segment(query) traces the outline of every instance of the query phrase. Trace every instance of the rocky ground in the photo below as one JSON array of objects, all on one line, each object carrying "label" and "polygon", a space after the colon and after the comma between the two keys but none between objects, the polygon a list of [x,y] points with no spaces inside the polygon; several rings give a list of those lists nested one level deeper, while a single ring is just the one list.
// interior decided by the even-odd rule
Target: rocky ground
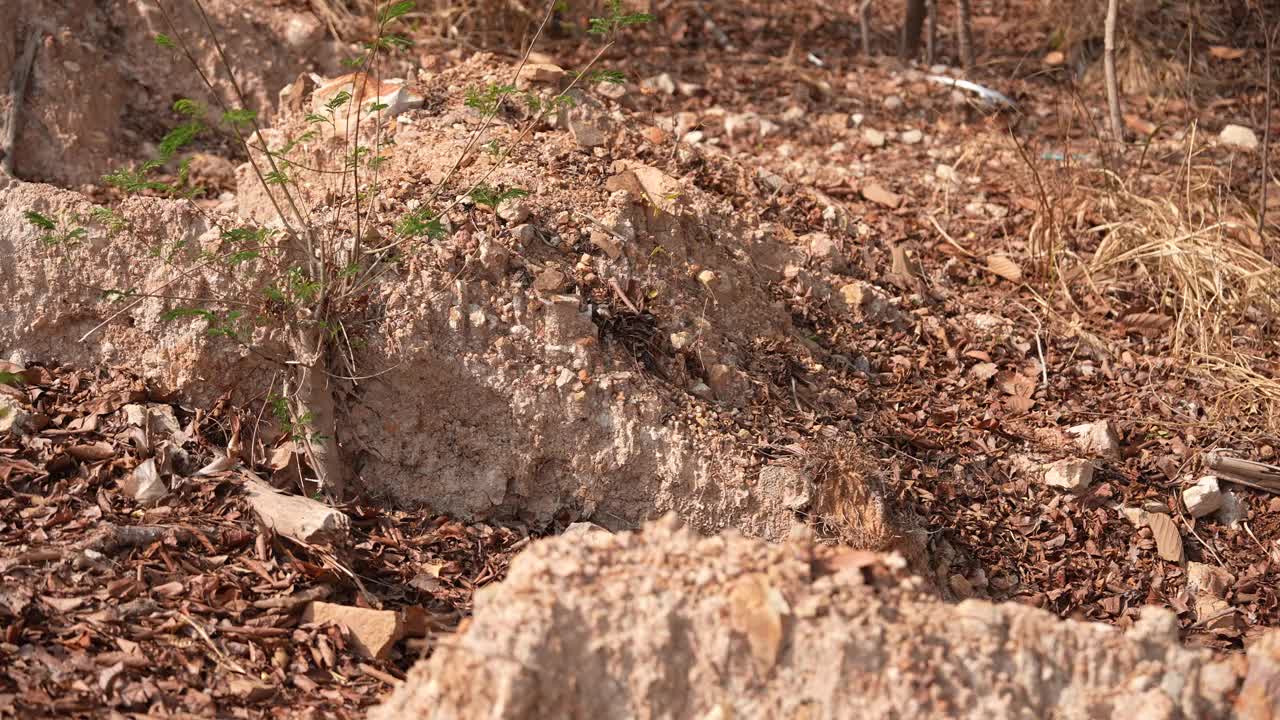
[{"label": "rocky ground", "polygon": [[[14,271],[1,275],[0,532],[4,533],[0,699],[23,715],[133,713],[359,715],[402,684],[379,716],[540,717],[570,706],[580,715],[829,716],[856,695],[876,698],[865,716],[1038,716],[1059,705],[1084,718],[1145,708],[1159,718],[1261,712],[1271,698],[1280,544],[1277,448],[1275,237],[1280,186],[1259,171],[1266,116],[1260,36],[1222,34],[1236,10],[1205,18],[1186,73],[1134,40],[1123,57],[1129,151],[1103,140],[1101,89],[1090,64],[1050,46],[1051,25],[1033,3],[974,3],[982,64],[968,74],[1012,102],[993,105],[947,83],[962,73],[855,52],[850,18],[812,8],[778,19],[749,4],[665,3],[658,21],[605,49],[593,67],[624,70],[627,83],[575,83],[572,105],[537,121],[517,102],[486,120],[467,90],[504,82],[550,103],[601,48],[558,21],[516,78],[516,54],[443,46],[419,25],[419,46],[388,61],[412,103],[377,130],[385,145],[369,247],[391,242],[403,214],[448,204],[440,237],[392,246],[350,307],[330,393],[347,486],[317,494],[304,443],[272,413],[288,349],[287,328],[259,323],[248,343],[231,341],[207,318],[169,318],[193,297],[269,314],[266,261],[230,277],[209,266],[232,222],[272,222],[275,210],[244,153],[219,136],[199,139],[189,172],[209,190],[192,202],[122,196],[96,181],[104,171],[151,156],[180,96],[202,96],[193,78],[160,65],[150,35],[200,31],[192,9],[52,5],[0,42],[0,57],[19,57],[28,36],[39,39],[9,178],[0,180],[0,251]],[[207,3],[252,102],[270,109],[264,142],[277,148],[313,129],[317,84],[303,70],[333,77],[361,25],[287,1],[252,10],[232,1]],[[313,173],[296,188],[311,217],[336,222],[353,201],[341,173]],[[333,134],[298,146],[298,168],[341,167],[345,145]],[[528,193],[488,207],[464,191],[479,182]],[[102,110],[64,113],[69,93],[100,87]],[[873,43],[892,48],[890,9],[876,8]],[[1244,476],[1210,466],[1210,452],[1257,464]],[[32,225],[29,210],[57,220],[54,230]],[[1258,190],[1273,189],[1257,231]]]}]

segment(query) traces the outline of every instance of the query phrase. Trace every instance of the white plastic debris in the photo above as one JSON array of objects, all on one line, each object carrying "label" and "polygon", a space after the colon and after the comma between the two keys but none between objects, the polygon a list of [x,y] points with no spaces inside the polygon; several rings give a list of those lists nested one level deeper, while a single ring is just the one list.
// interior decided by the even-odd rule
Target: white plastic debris
[{"label": "white plastic debris", "polygon": [[1018,108],[1012,99],[997,91],[966,80],[939,75],[927,75],[926,79],[935,83],[968,91],[977,95],[987,104],[995,106],[1004,106],[1014,110]]}]

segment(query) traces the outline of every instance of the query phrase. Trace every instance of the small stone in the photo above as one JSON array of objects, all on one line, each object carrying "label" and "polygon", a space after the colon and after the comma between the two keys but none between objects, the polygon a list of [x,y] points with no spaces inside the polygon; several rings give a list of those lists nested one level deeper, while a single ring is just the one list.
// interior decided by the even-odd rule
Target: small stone
[{"label": "small stone", "polygon": [[707,382],[711,387],[716,396],[722,400],[730,398],[734,393],[736,387],[735,382],[737,378],[735,371],[730,367],[722,363],[717,363],[710,366],[707,370]]},{"label": "small stone", "polygon": [[807,113],[802,107],[793,105],[786,110],[782,115],[781,118],[784,122],[794,123],[804,119]]},{"label": "small stone", "polygon": [[671,333],[669,337],[673,349],[680,351],[690,347],[693,341],[693,335],[685,330],[679,332]]},{"label": "small stone", "polygon": [[762,167],[756,169],[756,176],[763,186],[772,192],[780,192],[787,184],[784,178]]},{"label": "small stone", "polygon": [[891,111],[896,111],[901,109],[904,105],[903,99],[897,95],[892,95],[885,98],[882,102],[884,109]]},{"label": "small stone", "polygon": [[975,593],[972,585],[969,580],[962,575],[958,574],[953,574],[948,578],[948,583],[953,593],[960,599],[968,599],[973,597]]},{"label": "small stone", "polygon": [[522,243],[531,242],[537,238],[536,230],[533,225],[525,223],[517,225],[511,228],[512,237],[516,240]]},{"label": "small stone", "polygon": [[897,324],[903,319],[901,311],[891,303],[887,295],[877,287],[864,281],[856,281],[840,287],[840,296],[849,310],[861,320],[878,324]]},{"label": "small stone", "polygon": [[1217,514],[1217,521],[1226,526],[1234,528],[1243,520],[1248,518],[1248,508],[1237,493],[1228,489],[1222,491],[1222,505]]},{"label": "small stone", "polygon": [[609,136],[602,127],[592,122],[581,113],[570,113],[567,123],[570,131],[579,146],[590,148],[606,145]]},{"label": "small stone", "polygon": [[767,119],[761,119],[759,122],[759,134],[761,138],[767,137],[777,131],[781,127],[777,124]]},{"label": "small stone", "polygon": [[1121,515],[1125,517],[1135,528],[1139,529],[1145,526],[1145,511],[1140,508],[1132,507],[1123,507],[1120,511]]},{"label": "small stone", "polygon": [[700,125],[699,116],[695,113],[686,111],[677,113],[675,117],[675,126],[673,130],[674,134],[678,136],[683,137]]},{"label": "small stone", "polygon": [[935,169],[935,176],[939,179],[950,183],[959,184],[960,180],[958,173],[953,166],[945,164],[939,164]]},{"label": "small stone", "polygon": [[535,291],[543,293],[553,293],[558,292],[565,287],[567,278],[564,273],[557,269],[553,268],[548,268],[540,273],[534,281],[532,286]]},{"label": "small stone", "polygon": [[575,374],[568,368],[562,368],[557,377],[555,383],[558,388],[563,388],[575,380]]},{"label": "small stone", "polygon": [[592,231],[590,235],[590,240],[591,244],[603,251],[608,258],[615,260],[622,256],[622,250],[618,241],[613,236],[608,233],[597,231]]},{"label": "small stone", "polygon": [[1259,144],[1258,138],[1252,129],[1240,125],[1230,124],[1223,128],[1218,137],[1220,143],[1229,147],[1252,151],[1258,148]]},{"label": "small stone", "polygon": [[862,129],[862,139],[868,145],[875,148],[882,148],[886,143],[886,137],[884,132],[868,127]]},{"label": "small stone", "polygon": [[693,383],[689,388],[689,392],[694,395],[707,400],[714,400],[714,392],[705,382],[698,380]]},{"label": "small stone", "polygon": [[700,130],[694,130],[685,134],[682,141],[688,144],[696,144],[702,142],[705,137],[705,133]]},{"label": "small stone", "polygon": [[747,113],[736,113],[727,115],[724,120],[724,127],[726,135],[731,139],[741,135],[750,135],[758,126],[758,121],[754,115]]},{"label": "small stone", "polygon": [[1119,459],[1121,455],[1119,440],[1109,420],[1103,420],[1092,423],[1083,424],[1071,427],[1067,432],[1074,437],[1077,445],[1083,452],[1110,459]]},{"label": "small stone", "polygon": [[810,233],[798,239],[807,246],[811,256],[815,258],[829,258],[838,254],[840,247],[839,242],[826,233]]},{"label": "small stone", "polygon": [[383,659],[389,654],[392,647],[403,636],[404,628],[401,614],[393,611],[368,609],[318,601],[309,604],[303,615],[304,622],[320,624],[331,623],[345,627],[350,634],[352,648],[362,657]]},{"label": "small stone", "polygon": [[873,183],[862,188],[861,193],[864,199],[892,209],[898,208],[903,203],[903,197],[886,189],[879,184]]},{"label": "small stone", "polygon": [[850,121],[854,127],[860,127],[865,119],[864,115],[861,113],[854,113],[850,115]]},{"label": "small stone", "polygon": [[497,208],[497,215],[504,220],[514,225],[522,224],[530,215],[530,210],[526,204],[516,199],[510,199],[499,204]]},{"label": "small stone", "polygon": [[600,533],[611,534],[609,530],[592,522],[580,521],[569,525],[561,535],[565,537],[581,537],[590,534]]},{"label": "small stone", "polygon": [[601,82],[594,87],[597,94],[619,103],[629,92],[627,83]]},{"label": "small stone", "polygon": [[0,433],[12,433],[17,436],[23,434],[28,427],[29,415],[21,404],[15,399],[7,395],[0,394]]},{"label": "small stone", "polygon": [[480,244],[479,260],[481,265],[489,272],[491,277],[498,278],[504,275],[507,269],[510,257],[506,248],[485,238]]},{"label": "small stone", "polygon": [[641,130],[641,135],[652,144],[663,144],[666,140],[667,134],[662,129],[655,126],[648,126]]},{"label": "small stone", "polygon": [[711,289],[715,289],[715,286],[719,283],[720,277],[718,273],[710,270],[703,270],[697,274],[698,281],[705,286]]},{"label": "small stone", "polygon": [[703,90],[703,86],[699,84],[685,81],[680,81],[676,83],[676,88],[680,95],[687,97],[692,97],[700,94]]},{"label": "small stone", "polygon": [[1223,496],[1220,490],[1218,478],[1214,476],[1204,476],[1194,485],[1183,490],[1181,496],[1189,514],[1197,518],[1203,517],[1220,509],[1223,505]]},{"label": "small stone", "polygon": [[1077,493],[1082,492],[1088,488],[1092,482],[1095,469],[1093,462],[1075,459],[1066,459],[1052,463],[1045,468],[1044,480],[1048,485],[1065,489]]},{"label": "small stone", "polygon": [[517,78],[517,86],[523,90],[534,83],[551,84],[557,84],[564,78],[566,73],[560,66],[549,63],[527,63],[521,68]]},{"label": "small stone", "polygon": [[922,131],[915,129],[911,129],[901,134],[900,139],[904,144],[912,145],[920,143],[924,138]]},{"label": "small stone", "polygon": [[325,27],[309,13],[298,13],[290,16],[286,24],[284,35],[286,43],[296,50],[306,48],[322,39],[325,33]]},{"label": "small stone", "polygon": [[641,81],[641,87],[649,90],[656,91],[668,95],[674,95],[677,89],[674,81],[669,73],[664,73],[645,79]]}]

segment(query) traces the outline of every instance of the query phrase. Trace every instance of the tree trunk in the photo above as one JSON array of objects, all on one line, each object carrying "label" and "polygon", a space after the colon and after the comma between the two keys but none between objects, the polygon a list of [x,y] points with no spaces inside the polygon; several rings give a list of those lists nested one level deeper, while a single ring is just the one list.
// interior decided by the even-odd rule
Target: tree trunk
[{"label": "tree trunk", "polygon": [[970,0],[958,0],[958,6],[957,33],[960,59],[962,67],[967,70],[972,69],[975,63],[975,57],[972,34]]},{"label": "tree trunk", "polygon": [[938,0],[926,0],[926,15],[927,19],[926,28],[926,65],[932,66],[935,62],[936,52],[938,17]]},{"label": "tree trunk", "polygon": [[1109,106],[1111,130],[1114,138],[1117,142],[1123,142],[1124,138],[1122,117],[1117,83],[1115,59],[1115,38],[1118,10],[1118,0],[1108,0],[1108,6],[1105,25],[1104,48],[1104,61],[1105,79]]},{"label": "tree trunk", "polygon": [[910,61],[918,55],[926,13],[925,0],[907,0],[906,13],[900,45],[900,56],[903,61]]},{"label": "tree trunk", "polygon": [[304,327],[290,331],[290,351],[297,364],[293,366],[295,387],[286,389],[286,397],[292,389],[291,406],[295,431],[322,490],[339,497],[346,489],[346,468],[337,444],[337,423],[332,378],[324,372],[328,369],[328,352],[320,330]]},{"label": "tree trunk", "polygon": [[871,0],[862,0],[859,9],[859,18],[861,41],[863,54],[867,56],[871,55],[870,28],[870,10]]}]

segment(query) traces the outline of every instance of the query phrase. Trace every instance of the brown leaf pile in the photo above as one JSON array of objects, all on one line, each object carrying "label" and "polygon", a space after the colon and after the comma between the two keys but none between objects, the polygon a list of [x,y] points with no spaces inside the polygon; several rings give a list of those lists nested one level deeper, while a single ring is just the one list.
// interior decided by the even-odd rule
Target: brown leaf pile
[{"label": "brown leaf pile", "polygon": [[[99,374],[34,367],[22,373],[23,384],[3,391],[22,410],[22,426],[0,438],[0,659],[0,706],[27,716],[99,715],[107,708],[123,713],[244,716],[355,717],[382,695],[421,653],[430,651],[433,635],[453,629],[468,613],[475,587],[499,579],[520,536],[512,530],[358,507],[343,508],[353,518],[351,537],[332,545],[302,545],[263,531],[244,502],[239,476],[229,470],[196,477],[193,472],[222,454],[229,417],[188,412],[150,396],[143,384],[117,372]],[[401,611],[419,637],[402,641],[387,660],[360,659],[343,627],[303,623],[300,616],[308,602],[321,598],[334,603]],[[165,469],[169,492],[150,508],[134,502],[120,489],[144,458]],[[126,417],[141,405],[153,420],[140,429]]]}]

